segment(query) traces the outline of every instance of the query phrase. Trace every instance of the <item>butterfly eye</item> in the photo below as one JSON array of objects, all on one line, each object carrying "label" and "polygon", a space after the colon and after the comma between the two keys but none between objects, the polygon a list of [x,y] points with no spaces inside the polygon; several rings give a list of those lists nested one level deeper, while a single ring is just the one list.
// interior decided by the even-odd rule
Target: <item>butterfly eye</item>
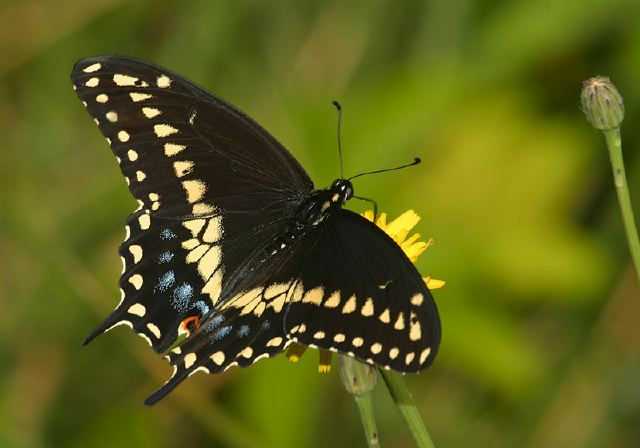
[{"label": "butterfly eye", "polygon": [[346,185],[344,191],[345,195],[344,200],[345,202],[353,197],[354,193],[354,190],[351,184],[350,183]]}]

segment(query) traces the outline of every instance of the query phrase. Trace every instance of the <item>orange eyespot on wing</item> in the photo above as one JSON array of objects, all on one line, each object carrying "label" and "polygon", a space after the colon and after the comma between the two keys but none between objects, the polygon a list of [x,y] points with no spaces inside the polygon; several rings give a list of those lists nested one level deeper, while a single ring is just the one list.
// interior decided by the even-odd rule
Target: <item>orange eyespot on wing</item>
[{"label": "orange eyespot on wing", "polygon": [[180,333],[185,333],[189,336],[197,331],[200,327],[200,320],[199,316],[192,316],[183,320],[180,325]]}]

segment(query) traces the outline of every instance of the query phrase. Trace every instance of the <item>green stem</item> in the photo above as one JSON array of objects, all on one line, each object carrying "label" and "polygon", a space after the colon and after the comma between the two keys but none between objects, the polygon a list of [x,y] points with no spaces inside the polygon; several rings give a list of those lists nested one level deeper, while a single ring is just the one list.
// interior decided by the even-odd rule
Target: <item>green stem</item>
[{"label": "green stem", "polygon": [[380,448],[381,446],[379,441],[377,429],[374,416],[372,397],[372,393],[366,393],[362,395],[355,395],[355,399],[361,416],[363,426],[367,440],[368,446],[371,448]]},{"label": "green stem", "polygon": [[415,443],[418,448],[434,448],[434,445],[413,401],[411,395],[401,374],[392,371],[379,368],[378,370],[382,377],[398,410],[402,417]]},{"label": "green stem", "polygon": [[640,283],[640,243],[634,219],[627,183],[622,153],[621,141],[619,128],[617,128],[603,131],[609,152],[614,176],[614,182],[620,206],[626,234],[637,278]]}]

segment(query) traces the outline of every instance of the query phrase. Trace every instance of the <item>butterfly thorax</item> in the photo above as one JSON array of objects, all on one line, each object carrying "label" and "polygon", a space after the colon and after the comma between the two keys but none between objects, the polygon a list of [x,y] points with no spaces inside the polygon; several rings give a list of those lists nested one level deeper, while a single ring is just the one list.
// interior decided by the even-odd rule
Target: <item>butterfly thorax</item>
[{"label": "butterfly thorax", "polygon": [[346,179],[337,179],[326,189],[313,191],[310,195],[302,204],[296,214],[295,222],[302,227],[307,226],[317,226],[335,211],[343,207],[346,202],[353,197],[354,192],[353,187],[350,181]]}]

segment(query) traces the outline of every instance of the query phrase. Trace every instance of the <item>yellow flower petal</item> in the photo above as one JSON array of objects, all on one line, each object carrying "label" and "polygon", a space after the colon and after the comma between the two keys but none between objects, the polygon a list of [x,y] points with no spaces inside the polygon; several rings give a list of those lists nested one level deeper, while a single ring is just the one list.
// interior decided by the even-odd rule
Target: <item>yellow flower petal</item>
[{"label": "yellow flower petal", "polygon": [[408,210],[397,218],[388,224],[388,228],[383,230],[399,244],[401,244],[409,233],[417,224],[421,218],[412,210]]},{"label": "yellow flower petal", "polygon": [[361,214],[366,219],[372,222],[373,222],[374,218],[373,210],[367,210]]},{"label": "yellow flower petal", "polygon": [[423,277],[423,279],[428,289],[432,290],[441,288],[445,285],[445,281],[441,280],[433,279],[432,278],[428,276],[429,277]]}]

